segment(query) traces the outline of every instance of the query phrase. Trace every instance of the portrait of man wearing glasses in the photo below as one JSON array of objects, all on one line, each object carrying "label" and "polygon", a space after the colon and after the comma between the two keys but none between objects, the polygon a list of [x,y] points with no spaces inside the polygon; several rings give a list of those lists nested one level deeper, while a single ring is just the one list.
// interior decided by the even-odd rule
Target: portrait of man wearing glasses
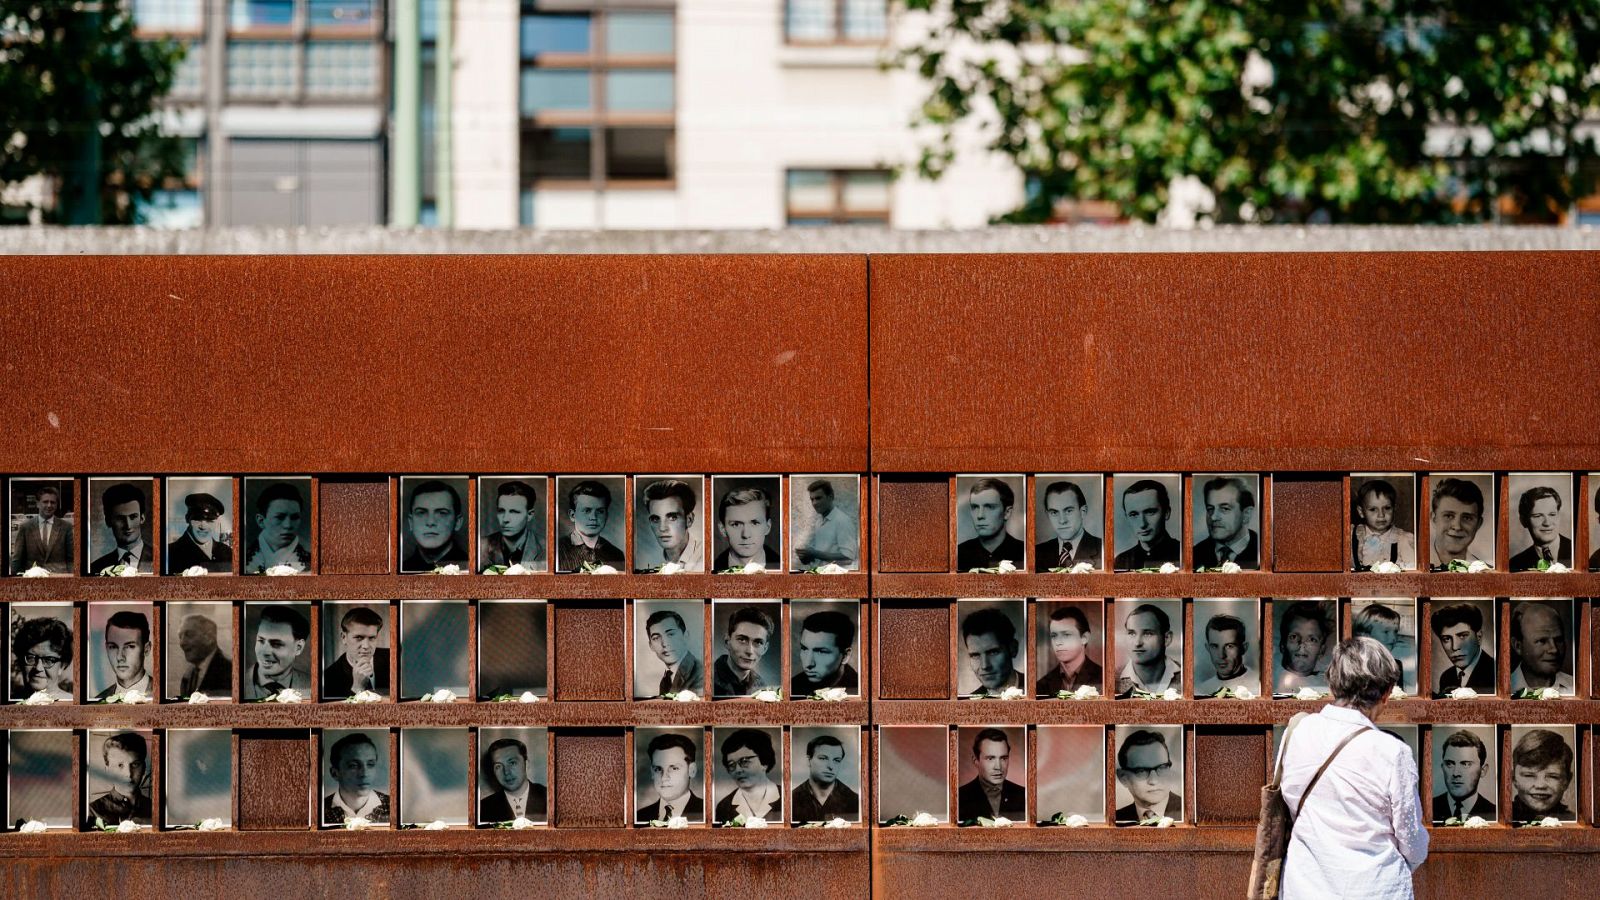
[{"label": "portrait of man wearing glasses", "polygon": [[1183,816],[1183,797],[1171,787],[1175,778],[1181,777],[1181,770],[1175,765],[1165,736],[1157,731],[1140,728],[1129,733],[1117,752],[1117,780],[1131,797],[1131,802],[1116,809],[1115,824],[1119,826],[1137,825],[1147,820],[1159,820],[1165,817],[1181,821]]}]

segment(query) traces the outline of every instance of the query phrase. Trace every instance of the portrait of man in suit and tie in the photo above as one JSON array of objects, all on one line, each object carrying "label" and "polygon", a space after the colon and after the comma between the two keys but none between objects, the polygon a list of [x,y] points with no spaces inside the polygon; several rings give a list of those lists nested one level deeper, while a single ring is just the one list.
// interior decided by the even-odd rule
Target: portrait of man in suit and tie
[{"label": "portrait of man in suit and tie", "polygon": [[624,524],[623,515],[613,515],[613,500],[625,501],[624,486],[626,480],[622,476],[579,478],[561,476],[557,480],[557,492],[565,499],[559,516],[561,536],[558,541],[557,572],[581,572],[586,564],[592,566],[608,565],[621,571],[625,564],[624,553],[619,544],[623,541]]},{"label": "portrait of man in suit and tie", "polygon": [[[231,503],[231,484],[228,479],[187,479],[169,478],[167,482],[168,498],[167,532],[170,537],[163,559],[163,570],[170,575],[180,575],[194,566],[214,574],[230,574],[233,568],[232,521],[226,510]],[[225,486],[228,502],[221,499]]]},{"label": "portrait of man in suit and tie", "polygon": [[233,663],[231,656],[233,633],[231,609],[228,603],[190,603],[168,602],[164,611],[167,633],[163,657],[167,699],[186,699],[197,692],[205,694],[213,701],[231,699],[233,680]]},{"label": "portrait of man in suit and tie", "polygon": [[957,790],[958,819],[963,823],[972,822],[980,818],[1004,818],[1020,823],[1026,820],[1026,786],[1008,777],[1014,765],[1022,773],[1027,772],[1026,757],[1025,727],[960,727],[957,744],[970,753],[963,761],[957,776],[971,775]]},{"label": "portrait of man in suit and tie", "polygon": [[1497,684],[1495,658],[1485,649],[1496,644],[1494,601],[1490,598],[1457,599],[1433,611],[1430,620],[1430,626],[1435,639],[1433,650],[1433,664],[1436,680],[1435,694],[1443,696],[1460,687],[1468,687],[1480,694],[1495,694]]},{"label": "portrait of man in suit and tie", "polygon": [[371,691],[387,696],[389,691],[390,650],[380,645],[388,642],[383,634],[386,622],[381,610],[365,605],[329,604],[323,606],[325,621],[332,620],[342,609],[337,636],[324,634],[324,659],[335,650],[339,655],[323,669],[321,683],[322,698],[326,700],[344,699],[362,691]]},{"label": "portrait of man in suit and tie", "polygon": [[310,574],[311,564],[310,478],[244,478],[244,507],[252,513],[247,520],[246,540],[241,552],[248,554],[242,570],[245,575],[258,575],[278,566],[288,566],[303,574]]},{"label": "portrait of man in suit and tie", "polygon": [[[1432,822],[1437,825],[1452,819],[1462,821],[1475,815],[1491,822],[1496,821],[1496,803],[1487,794],[1497,792],[1498,779],[1495,774],[1495,755],[1488,747],[1496,741],[1495,726],[1467,726],[1435,725],[1433,729],[1434,739],[1434,784],[1445,788],[1432,798]],[[1479,791],[1482,785],[1488,793]]]},{"label": "portrait of man in suit and tie", "polygon": [[1215,569],[1230,561],[1245,570],[1260,570],[1260,542],[1257,530],[1256,501],[1259,475],[1235,475],[1195,476],[1193,484],[1200,485],[1200,502],[1194,504],[1193,533],[1208,535],[1194,545],[1192,563],[1195,570]]},{"label": "portrait of man in suit and tie", "polygon": [[264,700],[289,687],[309,698],[310,686],[310,663],[305,653],[309,636],[310,603],[271,604],[245,603],[245,625],[248,645],[251,649],[253,661],[246,673],[241,692],[244,701]]},{"label": "portrait of man in suit and tie", "polygon": [[782,572],[778,549],[782,538],[781,508],[777,507],[782,481],[778,476],[713,476],[713,494],[717,501],[714,535],[715,559],[711,571],[718,572],[741,568],[752,563],[762,565],[767,572]]},{"label": "portrait of man in suit and tie", "polygon": [[453,565],[463,568],[468,566],[466,493],[467,478],[423,478],[401,477],[401,492],[406,502],[402,510],[403,531],[401,536],[402,574],[432,573],[436,568]]},{"label": "portrait of man in suit and tie", "polygon": [[704,800],[696,791],[701,779],[700,760],[702,756],[703,730],[698,728],[637,728],[635,732],[635,795],[640,803],[635,815],[635,824],[646,825],[654,821],[665,822],[680,816],[691,823],[703,823],[705,819]]},{"label": "portrait of man in suit and tie", "polygon": [[92,604],[89,609],[91,644],[103,646],[105,655],[92,657],[90,689],[96,689],[95,700],[100,701],[135,690],[147,697],[154,697],[151,671],[152,649],[150,620],[153,614],[153,604],[125,605]]},{"label": "portrait of man in suit and tie", "polygon": [[1034,571],[1045,572],[1054,569],[1070,569],[1080,563],[1089,563],[1096,570],[1103,569],[1103,540],[1091,530],[1102,526],[1101,500],[1103,489],[1103,477],[1094,475],[1072,475],[1068,476],[1037,476],[1035,480],[1039,507],[1035,512],[1035,538]]},{"label": "portrait of man in suit and tie", "polygon": [[36,565],[54,575],[72,575],[73,530],[72,493],[73,483],[72,479],[45,479],[15,478],[10,480],[10,506],[13,525],[10,536],[10,573],[19,575]]},{"label": "portrait of man in suit and tie", "polygon": [[1115,726],[1118,740],[1116,777],[1118,807],[1115,812],[1115,826],[1130,826],[1166,817],[1181,823],[1184,818],[1183,797],[1175,787],[1183,782],[1182,745],[1182,726]]},{"label": "portrait of man in suit and tie", "polygon": [[1025,566],[1025,547],[1021,538],[1026,535],[1025,509],[1017,503],[1018,495],[1024,493],[1025,479],[1021,476],[958,476],[956,480],[957,502],[957,572],[967,572],[982,568],[996,568],[1004,561],[1020,569]]},{"label": "portrait of man in suit and tie", "polygon": [[706,689],[702,657],[704,642],[704,601],[634,601],[635,627],[634,698],[639,699],[655,698],[687,690],[703,697]]},{"label": "portrait of man in suit and tie", "polygon": [[1571,568],[1574,561],[1572,533],[1571,475],[1511,474],[1509,478],[1509,495],[1516,500],[1519,529],[1513,529],[1510,538],[1510,572],[1533,571],[1557,563]]},{"label": "portrait of man in suit and tie", "polygon": [[[544,783],[546,755],[543,751],[547,730],[543,728],[523,729],[483,729],[483,736],[490,740],[479,761],[480,781],[477,823],[482,825],[510,822],[522,817],[539,824],[547,821],[547,789]],[[530,741],[537,752],[530,756]],[[518,732],[498,736],[502,732]]]},{"label": "portrait of man in suit and tie", "polygon": [[102,527],[91,531],[89,552],[93,559],[85,570],[91,575],[98,575],[117,565],[129,566],[144,574],[154,574],[154,553],[151,545],[150,522],[153,480],[91,479],[88,483],[92,502],[97,497]]},{"label": "portrait of man in suit and tie", "polygon": [[1116,523],[1116,555],[1113,566],[1116,571],[1134,571],[1150,568],[1158,568],[1164,564],[1179,565],[1181,553],[1180,535],[1173,532],[1175,527],[1181,531],[1181,523],[1172,516],[1172,496],[1181,496],[1181,477],[1174,475],[1156,476],[1115,476],[1115,485],[1126,485],[1121,494]]}]

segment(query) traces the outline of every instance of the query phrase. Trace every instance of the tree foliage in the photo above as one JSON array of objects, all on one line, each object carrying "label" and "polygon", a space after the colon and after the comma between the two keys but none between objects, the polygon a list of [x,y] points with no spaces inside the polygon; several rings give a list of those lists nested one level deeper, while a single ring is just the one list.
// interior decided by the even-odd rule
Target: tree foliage
[{"label": "tree foliage", "polygon": [[903,0],[908,10],[925,13],[926,30],[898,56],[930,85],[917,124],[933,128],[919,165],[924,175],[937,176],[952,162],[955,128],[978,125],[992,149],[1015,160],[1037,189],[1013,220],[1041,221],[1060,199],[1110,200],[1128,217],[1152,222],[1167,203],[1172,180],[1192,176],[1213,193],[1218,222],[1422,223],[1491,220],[1501,200],[1527,218],[1550,221],[1594,189],[1597,128],[1581,129],[1585,114],[1600,110],[1600,0],[987,0]]},{"label": "tree foliage", "polygon": [[136,39],[133,18],[126,5],[115,0],[0,0],[0,186],[42,175],[54,180],[60,200],[44,212],[48,220],[74,224],[131,222],[135,196],[147,199],[163,179],[182,175],[181,142],[162,134],[156,116],[159,102],[169,90],[184,50],[177,42]]}]

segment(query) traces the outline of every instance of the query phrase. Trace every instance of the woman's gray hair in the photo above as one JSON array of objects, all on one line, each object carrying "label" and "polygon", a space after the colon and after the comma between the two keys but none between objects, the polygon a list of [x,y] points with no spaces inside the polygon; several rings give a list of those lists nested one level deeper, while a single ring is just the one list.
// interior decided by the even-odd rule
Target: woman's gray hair
[{"label": "woman's gray hair", "polygon": [[1361,636],[1342,641],[1336,646],[1326,674],[1334,700],[1368,710],[1386,699],[1401,678],[1401,667],[1390,652],[1382,643],[1370,637]]}]

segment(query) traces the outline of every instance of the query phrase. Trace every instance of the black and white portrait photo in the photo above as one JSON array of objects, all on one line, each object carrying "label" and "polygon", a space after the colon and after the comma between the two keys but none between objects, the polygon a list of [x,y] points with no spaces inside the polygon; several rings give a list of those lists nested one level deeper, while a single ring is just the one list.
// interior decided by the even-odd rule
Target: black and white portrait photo
[{"label": "black and white portrait photo", "polygon": [[1482,695],[1496,694],[1497,682],[1496,660],[1491,652],[1497,645],[1496,612],[1494,598],[1454,598],[1435,598],[1431,603],[1429,627],[1433,637],[1432,654],[1432,679],[1435,696],[1446,696],[1456,689],[1466,687]]},{"label": "black and white portrait photo", "polygon": [[116,565],[129,566],[144,574],[154,574],[153,521],[154,478],[89,478],[87,515],[92,521],[88,530],[87,575],[98,575]]},{"label": "black and white portrait photo", "polygon": [[959,625],[957,637],[958,695],[964,697],[999,696],[1008,689],[1027,690],[1025,640],[1025,600],[963,599],[956,602]]},{"label": "black and white portrait photo", "polygon": [[548,822],[549,768],[548,729],[543,727],[485,727],[479,729],[478,740],[479,754],[476,822],[480,825],[491,825],[523,818],[539,824]]},{"label": "black and white portrait photo", "polygon": [[311,574],[312,525],[310,500],[312,479],[308,477],[247,477],[243,479],[242,493],[246,520],[245,543],[240,552],[244,555],[243,575],[259,575],[280,566],[286,566],[303,574]]},{"label": "black and white portrait photo", "polygon": [[548,696],[548,604],[542,600],[483,600],[478,602],[478,693],[480,701],[502,696],[519,696],[528,691],[539,697]]},{"label": "black and white portrait photo", "polygon": [[397,824],[402,827],[418,827],[441,821],[447,826],[475,824],[468,819],[470,807],[468,766],[470,754],[468,728],[402,728],[399,735],[399,774]]},{"label": "black and white portrait photo", "polygon": [[1025,568],[1025,544],[1027,511],[1025,477],[1021,475],[961,475],[956,477],[956,570],[961,572],[998,567],[1004,561],[1019,569]]},{"label": "black and white portrait photo", "polygon": [[1185,813],[1182,791],[1184,782],[1184,738],[1182,725],[1116,725],[1115,729],[1116,759],[1115,825],[1127,826],[1168,818],[1182,824]]},{"label": "black and white portrait photo", "polygon": [[1350,479],[1351,516],[1350,551],[1350,566],[1353,571],[1365,571],[1380,563],[1391,563],[1406,571],[1417,569],[1416,524],[1416,478],[1410,474],[1353,474]]},{"label": "black and white portrait photo", "polygon": [[322,763],[320,821],[324,827],[340,827],[350,818],[358,817],[375,824],[388,824],[391,818],[389,733],[387,729],[343,730],[322,730],[320,743]]},{"label": "black and white portrait photo", "polygon": [[465,569],[468,565],[468,545],[469,539],[467,499],[470,479],[463,477],[403,476],[400,480],[401,509],[399,514],[401,574],[431,573],[437,568],[453,565]]},{"label": "black and white portrait photo", "polygon": [[1085,686],[1103,690],[1104,652],[1103,603],[1098,598],[1085,600],[1041,598],[1035,605],[1035,655],[1037,674],[1035,693],[1041,697],[1054,697],[1061,691],[1075,691]]},{"label": "black and white portrait photo", "polygon": [[[633,602],[634,634],[633,695],[635,699],[648,699],[673,695],[686,690],[702,697],[706,696],[704,624],[705,600],[637,600]],[[750,626],[743,629],[747,637],[754,633]]]},{"label": "black and white portrait photo", "polygon": [[[1420,729],[1418,725],[1407,724],[1385,723],[1379,726],[1380,731],[1402,742],[1408,749],[1420,773],[1422,766]],[[1278,746],[1276,742],[1274,748],[1275,754]],[[1419,778],[1419,798],[1421,788]]]},{"label": "black and white portrait photo", "polygon": [[1510,523],[1509,546],[1509,569],[1513,572],[1533,571],[1557,563],[1570,568],[1574,566],[1573,476],[1569,473],[1511,473],[1508,477],[1509,509],[1515,510],[1516,518]]},{"label": "black and white portrait photo", "polygon": [[1511,756],[1509,768],[1512,798],[1511,823],[1523,823],[1552,817],[1562,822],[1577,822],[1578,768],[1576,726],[1568,724],[1514,725],[1510,726]]},{"label": "black and white portrait photo", "polygon": [[1430,517],[1430,570],[1445,571],[1454,561],[1469,565],[1480,561],[1492,568],[1495,564],[1496,522],[1494,476],[1488,473],[1466,474],[1431,474]]},{"label": "black and white portrait photo", "polygon": [[1103,824],[1105,820],[1105,731],[1100,725],[1039,725],[1037,729],[1036,785],[1036,820],[1049,821],[1059,815],[1063,820],[1077,814],[1091,824]]},{"label": "black and white portrait photo", "polygon": [[781,651],[773,651],[782,643],[781,620],[781,601],[741,600],[713,600],[713,628],[712,651],[716,656],[712,669],[713,696],[717,698],[747,697],[766,689],[781,689]]},{"label": "black and white portrait photo", "polygon": [[565,573],[581,572],[586,567],[606,565],[622,571],[625,566],[624,551],[626,520],[626,477],[619,476],[558,476],[556,480],[557,505],[557,571]]},{"label": "black and white portrait photo", "polygon": [[634,772],[635,824],[646,825],[682,817],[692,824],[706,823],[705,785],[703,763],[706,758],[703,729],[686,727],[656,728],[639,727],[634,730]]},{"label": "black and white portrait photo", "polygon": [[717,764],[712,778],[714,803],[712,824],[723,825],[741,817],[746,821],[756,817],[776,824],[784,821],[781,754],[782,729],[778,727],[718,727],[713,729],[713,741]]},{"label": "black and white portrait photo", "polygon": [[798,824],[830,821],[838,817],[852,823],[861,823],[861,780],[860,727],[851,726],[795,726],[790,732],[791,788],[791,822]]},{"label": "black and white portrait photo", "polygon": [[860,551],[861,529],[860,475],[790,475],[789,479],[790,569],[797,572],[832,564],[851,571],[859,570],[861,563]]},{"label": "black and white portrait photo", "polygon": [[1055,569],[1069,569],[1086,562],[1098,571],[1104,569],[1103,512],[1103,475],[1082,475],[1039,475],[1035,477],[1034,542],[1034,572],[1045,572]]},{"label": "black and white portrait photo", "polygon": [[464,600],[412,599],[398,605],[401,651],[399,659],[399,699],[408,700],[446,689],[458,697],[469,697],[469,643],[470,621],[469,602]]},{"label": "black and white portrait photo", "polygon": [[152,603],[92,603],[85,608],[89,635],[85,645],[87,677],[85,692],[87,698],[98,701],[136,690],[149,699],[154,697],[153,679],[152,626],[154,607]]},{"label": "black and white portrait photo", "polygon": [[192,826],[207,819],[217,819],[226,824],[232,824],[232,730],[225,728],[200,729],[168,729],[165,733],[162,756],[163,790],[163,820],[165,827]]},{"label": "black and white portrait photo", "polygon": [[925,812],[941,823],[948,823],[950,790],[949,771],[949,729],[941,725],[886,725],[878,727],[878,821],[882,823],[900,817],[910,819]]},{"label": "black and white portrait photo", "polygon": [[634,481],[634,569],[638,572],[656,572],[669,563],[682,567],[681,571],[688,573],[703,573],[706,564],[704,503],[705,479],[697,475],[677,476],[635,476]]},{"label": "black and white portrait photo", "polygon": [[310,700],[310,674],[314,653],[309,653],[311,603],[305,602],[271,603],[247,602],[244,607],[244,652],[248,657],[241,687],[241,696],[244,701],[263,701],[288,687]]},{"label": "black and white portrait photo", "polygon": [[714,535],[715,559],[712,572],[721,572],[755,563],[772,572],[782,572],[780,554],[782,535],[781,478],[777,476],[712,476],[712,489],[715,502]]},{"label": "black and white portrait photo", "polygon": [[478,477],[477,524],[478,547],[477,570],[481,572],[492,567],[519,565],[533,572],[548,571],[547,538],[548,482],[546,476],[529,476]]},{"label": "black and white portrait photo", "polygon": [[1259,570],[1261,566],[1260,524],[1257,499],[1259,495],[1260,477],[1255,474],[1226,474],[1204,475],[1196,474],[1192,481],[1194,494],[1191,533],[1195,539],[1191,561],[1193,570],[1217,569],[1230,561],[1245,570]]},{"label": "black and white portrait photo", "polygon": [[1564,697],[1575,696],[1575,615],[1573,598],[1514,598],[1510,600],[1510,624],[1511,666],[1510,689],[1513,694],[1522,691],[1554,688]]},{"label": "black and white portrait photo", "polygon": [[1588,482],[1591,494],[1586,514],[1594,516],[1594,520],[1589,530],[1589,547],[1590,553],[1588,571],[1593,572],[1600,572],[1600,472],[1589,473]]},{"label": "black and white portrait photo", "polygon": [[1263,691],[1260,671],[1261,647],[1259,630],[1260,600],[1254,599],[1219,599],[1195,599],[1194,606],[1195,649],[1193,655],[1195,697],[1200,698],[1214,696],[1224,689],[1245,689],[1258,697]]},{"label": "black and white portrait photo", "polygon": [[1497,821],[1498,780],[1497,775],[1498,741],[1495,725],[1439,725],[1432,726],[1433,776],[1432,821],[1436,826],[1452,819],[1462,822],[1475,816],[1490,822]]},{"label": "black and white portrait photo", "polygon": [[11,478],[9,482],[9,574],[18,575],[36,566],[44,569],[52,575],[64,576],[73,574],[73,561],[75,525],[74,500],[75,481],[70,478]]},{"label": "black and white portrait photo", "polygon": [[1324,598],[1276,598],[1270,601],[1276,646],[1273,663],[1273,694],[1278,695],[1293,695],[1305,687],[1326,693],[1329,689],[1326,670],[1339,637],[1337,602]]},{"label": "black and white portrait photo", "polygon": [[1418,693],[1417,667],[1418,663],[1418,636],[1417,604],[1415,598],[1353,598],[1351,602],[1352,632],[1355,637],[1370,637],[1382,643],[1401,666],[1400,690],[1412,696]]},{"label": "black and white portrait photo", "polygon": [[39,692],[47,693],[53,700],[71,702],[74,695],[75,653],[73,607],[71,603],[52,602],[48,603],[12,603],[9,607],[10,678],[8,699],[13,702],[25,700]]},{"label": "black and white portrait photo", "polygon": [[1004,818],[1018,823],[1027,822],[1027,743],[1025,726],[961,726],[957,735],[957,814],[959,823],[970,823],[981,818]]},{"label": "black and white portrait photo", "polygon": [[116,826],[127,820],[150,827],[153,818],[151,785],[152,769],[150,763],[153,731],[123,730],[91,730],[86,732],[84,750],[85,784],[83,829],[96,830],[104,826]]},{"label": "black and white portrait photo", "polygon": [[180,575],[196,566],[211,574],[232,574],[234,561],[233,548],[236,541],[233,514],[233,482],[229,477],[173,477],[166,479],[163,571],[169,575]]},{"label": "black and white portrait photo", "polygon": [[1115,695],[1120,698],[1132,697],[1136,691],[1162,695],[1167,689],[1182,691],[1183,627],[1182,600],[1169,599],[1116,599],[1113,604],[1114,661],[1116,668]]},{"label": "black and white portrait photo", "polygon": [[323,700],[342,700],[364,691],[372,691],[387,697],[390,693],[390,659],[391,633],[387,604],[324,602],[321,609],[323,626],[321,630],[321,694]]},{"label": "black and white portrait photo", "polygon": [[855,600],[823,600],[819,601],[792,601],[790,610],[792,639],[790,698],[805,699],[820,690],[840,688],[852,696],[861,694],[856,652],[861,604]]},{"label": "black and white portrait photo", "polygon": [[1125,571],[1158,568],[1165,564],[1179,565],[1181,560],[1182,518],[1182,478],[1177,475],[1157,475],[1117,474],[1113,479],[1116,500],[1115,517],[1115,571]]},{"label": "black and white portrait photo", "polygon": [[212,701],[231,701],[234,678],[234,660],[235,634],[231,604],[224,602],[187,602],[171,601],[164,606],[163,617],[166,633],[163,648],[163,664],[164,698],[185,700],[196,693],[204,694]]},{"label": "black and white portrait photo", "polygon": [[78,817],[74,773],[76,734],[70,730],[49,730],[13,729],[6,733],[8,748],[6,827],[10,830],[18,829],[25,822],[34,820],[44,822],[50,829],[71,829]]}]

